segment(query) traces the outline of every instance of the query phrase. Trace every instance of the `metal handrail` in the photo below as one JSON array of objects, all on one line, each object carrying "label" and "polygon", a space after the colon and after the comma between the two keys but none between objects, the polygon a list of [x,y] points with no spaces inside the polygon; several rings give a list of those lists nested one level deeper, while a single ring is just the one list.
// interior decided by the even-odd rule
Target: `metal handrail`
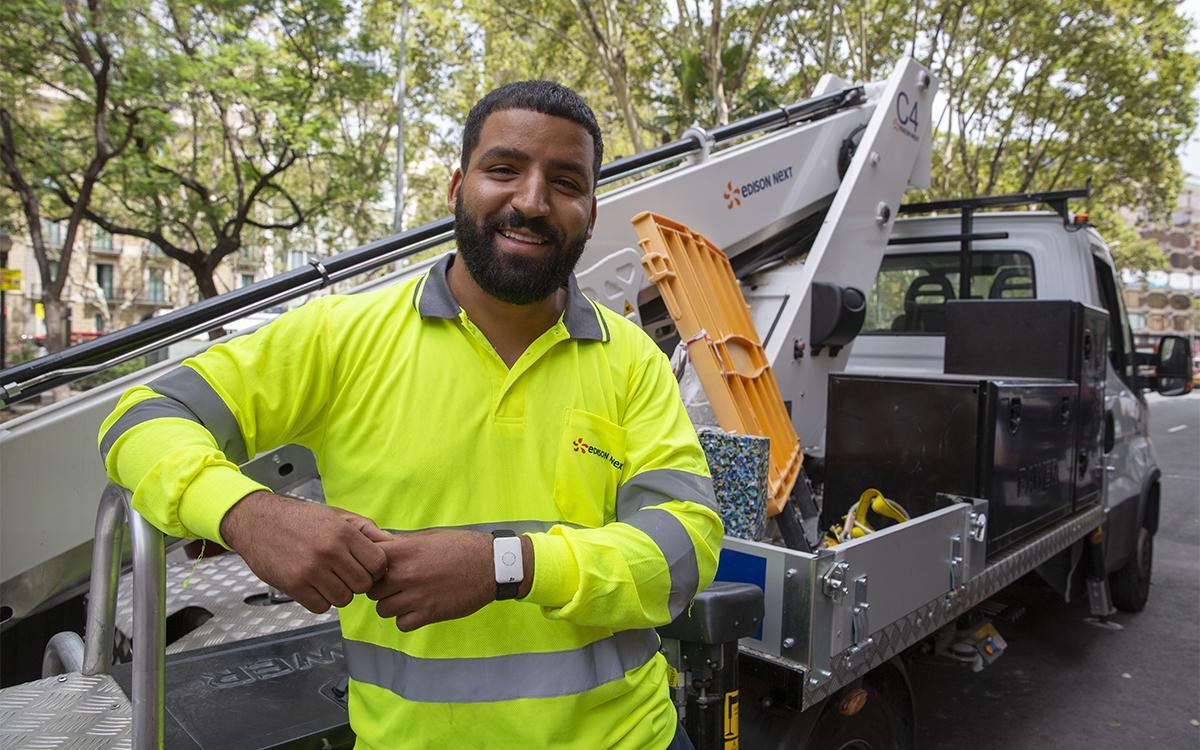
[{"label": "metal handrail", "polygon": [[[0,371],[0,404],[8,405],[194,335],[220,328],[223,324],[320,289],[332,283],[371,271],[440,245],[452,237],[453,217],[446,217],[241,288],[46,356]],[[706,152],[711,146],[769,130],[815,121],[866,101],[865,88],[857,86],[776,108],[706,132],[694,127],[678,140],[611,162],[601,168],[598,182],[602,185],[633,176],[697,152]]]},{"label": "metal handrail", "polygon": [[133,550],[133,663],[131,690],[133,719],[132,750],[161,750],[164,742],[166,633],[165,608],[165,552],[164,535],[133,509],[131,493],[110,482],[102,493],[97,516],[86,624],[83,674],[92,676],[111,673],[118,582],[121,564],[124,520],[128,522]]}]

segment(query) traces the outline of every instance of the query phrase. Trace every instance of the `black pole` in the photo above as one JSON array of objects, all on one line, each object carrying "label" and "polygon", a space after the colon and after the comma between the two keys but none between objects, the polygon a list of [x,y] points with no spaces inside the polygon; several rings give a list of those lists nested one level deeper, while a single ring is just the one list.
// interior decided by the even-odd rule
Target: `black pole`
[{"label": "black pole", "polygon": [[960,245],[960,267],[959,300],[967,300],[970,296],[971,250],[972,247],[971,238],[973,231],[973,217],[974,207],[964,205],[961,216],[961,229],[962,237]]},{"label": "black pole", "polygon": [[[6,290],[0,285],[0,372],[5,368],[7,340],[6,337],[7,321],[6,304]],[[0,253],[0,269],[7,269],[8,254],[8,250],[5,250]]]}]

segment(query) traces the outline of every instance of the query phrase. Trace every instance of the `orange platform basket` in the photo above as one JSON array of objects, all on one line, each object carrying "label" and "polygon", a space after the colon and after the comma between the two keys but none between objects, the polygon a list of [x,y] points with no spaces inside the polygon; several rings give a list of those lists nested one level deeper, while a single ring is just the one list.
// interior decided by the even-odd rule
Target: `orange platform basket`
[{"label": "orange platform basket", "polygon": [[770,437],[769,497],[768,512],[772,516],[783,510],[804,460],[799,441],[746,303],[727,256],[703,236],[674,221],[646,211],[632,218],[642,253],[641,263],[649,279],[656,285],[675,323],[721,428],[729,432]]}]

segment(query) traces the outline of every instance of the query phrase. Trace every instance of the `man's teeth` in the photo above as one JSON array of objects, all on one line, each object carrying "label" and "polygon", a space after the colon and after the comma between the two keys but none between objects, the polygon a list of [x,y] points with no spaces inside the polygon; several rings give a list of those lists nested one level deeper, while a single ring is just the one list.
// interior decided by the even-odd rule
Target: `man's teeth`
[{"label": "man's teeth", "polygon": [[500,230],[500,233],[507,238],[522,242],[533,244],[544,244],[546,240],[536,235],[524,234],[509,230]]}]

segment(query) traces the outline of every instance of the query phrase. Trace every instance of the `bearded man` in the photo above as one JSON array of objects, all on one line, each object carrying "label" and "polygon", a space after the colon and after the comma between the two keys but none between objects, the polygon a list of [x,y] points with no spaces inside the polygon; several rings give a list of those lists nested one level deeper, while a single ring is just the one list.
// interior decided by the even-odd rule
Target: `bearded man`
[{"label": "bearded man", "polygon": [[[682,405],[666,358],[640,328],[582,295],[572,273],[594,226],[602,137],[592,112],[574,91],[547,81],[531,81],[501,86],[475,104],[464,127],[462,159],[448,186],[457,247],[420,277],[384,291],[316,299],[254,333],[213,347],[157,380],[129,390],[100,429],[100,447],[110,479],[134,490],[134,507],[167,534],[212,539],[238,552],[256,574],[315,613],[339,607],[349,684],[349,718],[360,748],[561,748],[637,750],[690,747],[668,695],[667,669],[654,628],[676,617],[714,576],[722,531],[705,459]],[[309,447],[316,456],[327,505],[282,498],[238,471],[245,458],[293,442]]]}]

